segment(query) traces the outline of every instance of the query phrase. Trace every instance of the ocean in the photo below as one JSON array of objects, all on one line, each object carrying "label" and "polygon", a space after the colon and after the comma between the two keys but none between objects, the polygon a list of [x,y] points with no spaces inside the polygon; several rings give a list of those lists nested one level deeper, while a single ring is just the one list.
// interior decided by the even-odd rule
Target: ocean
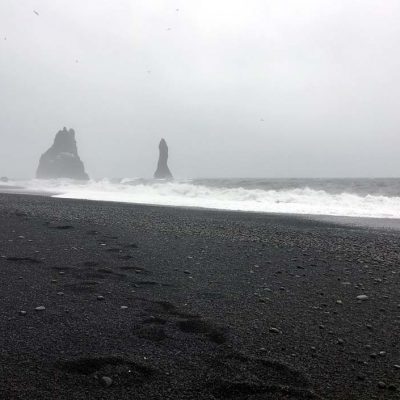
[{"label": "ocean", "polygon": [[400,178],[354,179],[198,179],[188,179],[168,181],[134,178],[112,179],[93,180],[86,183],[63,180],[45,180],[11,181],[0,185],[7,186],[19,186],[19,190],[30,193],[48,193],[55,197],[91,200],[202,208],[251,212],[319,215],[335,216],[384,218],[400,219]]}]

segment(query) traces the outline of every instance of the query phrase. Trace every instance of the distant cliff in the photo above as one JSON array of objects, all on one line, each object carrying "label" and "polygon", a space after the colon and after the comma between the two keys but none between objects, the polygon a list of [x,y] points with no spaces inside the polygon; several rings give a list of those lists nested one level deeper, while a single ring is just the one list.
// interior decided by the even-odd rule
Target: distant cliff
[{"label": "distant cliff", "polygon": [[65,127],[56,134],[53,145],[41,156],[36,175],[37,178],[42,179],[68,178],[78,180],[87,180],[90,178],[85,171],[84,165],[78,154],[77,146],[75,138],[75,133],[73,129],[67,130]]},{"label": "distant cliff", "polygon": [[162,138],[159,144],[159,157],[157,169],[155,173],[154,174],[154,178],[157,179],[173,179],[173,177],[169,169],[167,164],[168,158],[168,147],[166,141]]}]

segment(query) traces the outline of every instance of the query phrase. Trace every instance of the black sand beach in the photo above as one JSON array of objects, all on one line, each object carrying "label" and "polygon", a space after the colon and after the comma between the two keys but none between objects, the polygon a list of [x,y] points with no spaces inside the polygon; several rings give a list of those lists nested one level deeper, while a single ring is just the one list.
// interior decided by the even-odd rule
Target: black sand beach
[{"label": "black sand beach", "polygon": [[300,217],[193,210],[57,199],[0,193],[0,399],[201,399],[334,399],[400,399],[400,231],[348,226]]}]

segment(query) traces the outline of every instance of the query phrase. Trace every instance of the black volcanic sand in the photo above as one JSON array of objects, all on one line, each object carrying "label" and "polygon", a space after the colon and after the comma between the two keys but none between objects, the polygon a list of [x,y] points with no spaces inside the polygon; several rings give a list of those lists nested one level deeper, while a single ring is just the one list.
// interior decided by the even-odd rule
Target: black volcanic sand
[{"label": "black volcanic sand", "polygon": [[[214,399],[291,399],[400,399],[400,289],[400,231],[348,227],[296,217],[180,209],[55,199],[46,197],[0,194],[0,399]],[[361,294],[368,296],[366,300],[356,299]]]}]

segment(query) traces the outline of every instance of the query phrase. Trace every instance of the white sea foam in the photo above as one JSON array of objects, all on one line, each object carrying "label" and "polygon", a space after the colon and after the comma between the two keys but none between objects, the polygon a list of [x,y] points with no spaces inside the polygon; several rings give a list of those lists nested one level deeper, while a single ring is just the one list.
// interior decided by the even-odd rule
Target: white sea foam
[{"label": "white sea foam", "polygon": [[24,183],[25,188],[33,192],[51,192],[55,197],[77,199],[160,205],[194,207],[253,212],[285,213],[385,218],[400,218],[400,197],[391,197],[380,195],[361,195],[346,193],[332,194],[322,190],[316,190],[305,187],[301,188],[276,190],[250,189],[245,189],[241,187],[227,188],[193,184],[188,181],[162,182],[124,179],[119,183],[112,183],[108,180],[94,181],[87,183],[75,183],[67,180],[59,181],[45,181],[35,180]]}]

